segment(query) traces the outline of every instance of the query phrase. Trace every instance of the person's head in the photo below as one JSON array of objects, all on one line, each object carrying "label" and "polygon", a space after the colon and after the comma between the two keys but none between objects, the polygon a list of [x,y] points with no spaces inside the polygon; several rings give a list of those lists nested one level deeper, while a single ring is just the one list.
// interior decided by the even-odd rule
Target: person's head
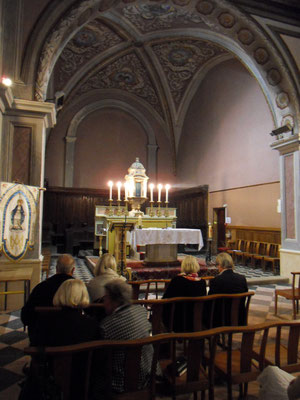
[{"label": "person's head", "polygon": [[110,314],[118,307],[129,304],[131,303],[132,295],[132,287],[121,279],[115,279],[110,281],[104,286],[105,290],[105,294],[103,298],[103,302],[105,310],[108,315]]},{"label": "person's head", "polygon": [[102,274],[107,272],[110,269],[114,271],[116,271],[117,266],[116,261],[114,256],[108,253],[106,253],[100,258],[99,258],[95,268],[95,276],[98,276]]},{"label": "person's head", "polygon": [[56,273],[59,274],[65,274],[70,275],[72,276],[75,269],[75,259],[69,254],[63,254],[58,257],[56,267]]},{"label": "person's head", "polygon": [[300,377],[296,377],[295,379],[291,381],[288,387],[287,391],[289,400],[295,400],[300,398]]},{"label": "person's head", "polygon": [[62,283],[56,292],[53,299],[53,306],[63,306],[75,308],[82,308],[86,307],[90,304],[89,295],[86,286],[84,282],[78,279],[68,279]]},{"label": "person's head", "polygon": [[183,272],[187,274],[196,273],[200,270],[200,267],[198,262],[196,258],[192,256],[186,256],[183,260],[181,264],[181,272]]},{"label": "person's head", "polygon": [[224,252],[219,254],[218,254],[216,258],[216,266],[218,267],[219,271],[223,271],[225,269],[233,269],[234,267],[233,261],[231,256],[228,253]]}]

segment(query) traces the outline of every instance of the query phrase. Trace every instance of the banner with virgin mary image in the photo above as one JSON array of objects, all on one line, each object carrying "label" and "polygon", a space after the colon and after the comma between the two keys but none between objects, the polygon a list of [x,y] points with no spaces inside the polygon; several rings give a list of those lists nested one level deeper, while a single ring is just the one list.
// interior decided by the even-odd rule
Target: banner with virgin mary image
[{"label": "banner with virgin mary image", "polygon": [[34,240],[36,229],[39,199],[39,188],[16,183],[0,182],[0,249],[11,261],[20,261],[25,255],[28,249],[32,250],[34,246]]}]

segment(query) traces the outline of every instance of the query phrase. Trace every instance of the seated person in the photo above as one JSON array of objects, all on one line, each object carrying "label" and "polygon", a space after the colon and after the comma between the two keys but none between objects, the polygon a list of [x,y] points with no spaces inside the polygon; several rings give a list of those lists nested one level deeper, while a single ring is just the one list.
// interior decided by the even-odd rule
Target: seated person
[{"label": "seated person", "polygon": [[[37,336],[35,345],[40,346],[61,346],[75,344],[100,339],[100,331],[98,323],[84,314],[83,309],[89,305],[89,296],[84,282],[78,279],[72,279],[64,282],[57,291],[53,299],[53,306],[62,306],[62,310],[52,310],[39,317],[36,327]],[[71,394],[70,398],[73,400],[82,400],[84,397],[84,381],[82,378],[82,369],[87,360],[88,354],[84,353],[80,353],[73,356],[72,361],[71,382],[72,380]]]},{"label": "seated person", "polygon": [[[235,294],[248,292],[248,287],[247,282],[245,276],[238,274],[233,271],[234,267],[232,258],[229,254],[224,252],[217,255],[216,260],[216,265],[219,271],[219,275],[210,281],[210,286],[209,295],[218,294]],[[214,314],[215,316],[213,326],[220,326],[225,324],[221,321],[220,316],[222,315],[221,306],[220,302],[215,304],[215,310]],[[246,321],[245,308],[243,304],[241,304],[240,311],[239,324],[244,325]],[[225,313],[230,319],[230,304],[228,303],[227,307],[225,307]],[[227,325],[226,320],[225,325]],[[228,312],[226,312],[227,308]]]},{"label": "seated person", "polygon": [[87,285],[87,288],[90,296],[91,302],[102,302],[102,299],[105,293],[104,287],[106,283],[114,279],[121,279],[125,281],[126,279],[116,273],[117,267],[116,261],[114,256],[106,252],[102,257],[98,259],[94,272],[95,278],[91,279]]},{"label": "seated person", "polygon": [[34,341],[35,333],[35,328],[36,320],[37,316],[34,309],[38,306],[53,306],[53,298],[57,290],[64,281],[69,280],[74,278],[72,276],[75,269],[75,260],[71,255],[67,254],[63,254],[58,257],[56,267],[56,274],[35,286],[30,295],[26,303],[21,311],[21,319],[24,325],[28,327],[28,333],[30,342]]},{"label": "seated person", "polygon": [[282,370],[276,366],[267,366],[259,376],[257,380],[260,383],[259,400],[295,400],[300,398],[300,377],[295,378],[294,376]]},{"label": "seated person", "polygon": [[[145,308],[139,305],[131,305],[132,293],[132,287],[120,279],[113,279],[105,285],[105,295],[103,299],[104,307],[108,317],[103,319],[100,325],[101,337],[106,340],[133,340],[150,336],[151,326],[147,318],[147,312]],[[112,369],[112,390],[116,392],[120,392],[124,391],[124,355],[122,351],[118,351],[113,354]],[[153,347],[150,345],[143,348],[139,374],[136,374],[142,388],[147,382],[151,367]],[[94,383],[92,393],[92,399],[102,399],[105,391],[105,383],[103,377],[105,374],[105,363],[98,363],[95,369]]]},{"label": "seated person", "polygon": [[50,311],[43,315],[41,314],[36,327],[37,334],[34,345],[60,346],[74,344],[94,340],[98,340],[100,336],[99,324],[91,318],[84,314],[83,309],[89,306],[90,302],[88,293],[84,282],[78,279],[72,279],[64,282],[57,291],[53,299],[53,306],[62,306],[62,310]]},{"label": "seated person", "polygon": [[[163,299],[177,297],[197,297],[206,295],[206,282],[197,275],[200,268],[199,264],[196,258],[192,256],[186,256],[181,264],[181,273],[172,279],[163,296]],[[168,330],[173,330],[176,332],[193,331],[193,305],[191,302],[190,307],[186,307],[187,311],[186,316],[186,321],[184,321],[184,311],[185,305],[181,304],[177,304],[175,308],[175,312],[173,324],[173,327],[169,327],[170,305],[164,307],[163,317],[164,323]]]}]

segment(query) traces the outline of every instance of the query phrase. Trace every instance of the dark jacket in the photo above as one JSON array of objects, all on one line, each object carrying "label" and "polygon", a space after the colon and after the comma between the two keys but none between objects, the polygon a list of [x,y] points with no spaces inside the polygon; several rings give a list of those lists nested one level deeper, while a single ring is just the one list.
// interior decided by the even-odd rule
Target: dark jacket
[{"label": "dark jacket", "polygon": [[[197,297],[206,295],[206,285],[205,280],[193,281],[188,279],[181,275],[178,275],[172,279],[163,296],[163,298],[184,297]],[[176,332],[193,331],[193,304],[191,303],[187,305],[181,304],[176,304],[175,309],[173,325],[171,328],[169,325],[170,305],[164,307],[163,316],[163,320],[166,327],[168,331],[172,330]]]},{"label": "dark jacket", "polygon": [[33,289],[30,295],[28,300],[24,306],[21,311],[21,319],[24,325],[28,326],[28,331],[30,342],[33,338],[36,320],[36,314],[34,310],[38,306],[53,306],[53,298],[57,290],[63,282],[69,279],[73,279],[72,276],[65,274],[56,274],[40,283]]},{"label": "dark jacket", "polygon": [[[248,292],[248,287],[247,282],[245,276],[236,273],[231,269],[227,269],[210,281],[210,286],[209,295],[218,294],[235,294]],[[225,306],[225,313],[223,322],[222,320],[222,306],[221,301],[218,301],[215,306],[215,310],[214,314],[213,327],[225,325],[230,325],[230,301],[226,301]],[[245,318],[246,318],[245,305],[242,301],[240,305],[239,316],[239,325],[244,325],[246,321]]]}]

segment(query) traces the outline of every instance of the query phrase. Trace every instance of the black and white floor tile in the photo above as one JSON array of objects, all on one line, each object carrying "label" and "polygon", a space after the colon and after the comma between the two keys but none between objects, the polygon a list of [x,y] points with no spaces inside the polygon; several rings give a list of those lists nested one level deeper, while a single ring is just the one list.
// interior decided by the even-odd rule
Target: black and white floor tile
[{"label": "black and white floor tile", "polygon": [[[18,383],[23,377],[23,368],[25,364],[29,362],[28,356],[25,356],[22,350],[28,345],[28,340],[26,332],[24,332],[22,323],[20,319],[20,311],[0,312],[0,400],[17,400],[20,389]],[[275,289],[279,285],[271,284],[266,286],[253,286],[248,289],[255,291],[255,295],[252,297],[249,314],[249,324],[253,324],[275,319],[284,320],[291,319],[291,303],[287,300],[280,298],[278,308],[278,316],[274,317],[274,293]],[[76,268],[75,277],[87,282],[92,278],[92,274],[85,265],[84,260],[78,258],[76,261]],[[222,400],[226,398],[226,387],[217,385],[215,389],[215,400]],[[258,386],[256,382],[249,384],[249,399],[257,399]],[[55,273],[56,256],[52,258],[51,274]],[[234,398],[238,398],[238,392],[234,392]],[[178,397],[182,400],[188,399],[190,397]],[[242,273],[242,271],[238,266],[237,270]],[[249,272],[248,270],[246,275],[248,276]],[[283,288],[286,286],[279,286]]]}]

